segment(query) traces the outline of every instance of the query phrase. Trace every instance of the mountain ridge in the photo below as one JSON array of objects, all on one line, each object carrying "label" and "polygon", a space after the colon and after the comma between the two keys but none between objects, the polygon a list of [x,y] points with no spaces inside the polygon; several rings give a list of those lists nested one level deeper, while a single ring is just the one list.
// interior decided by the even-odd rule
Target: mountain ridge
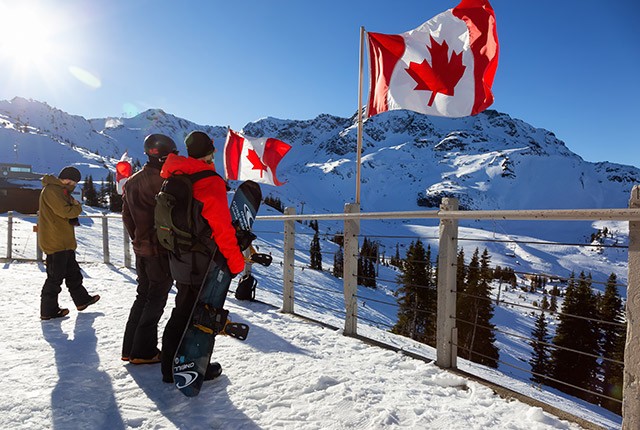
[{"label": "mountain ridge", "polygon": [[[605,161],[595,163],[584,161],[551,132],[494,110],[487,110],[473,117],[457,118],[431,117],[409,111],[390,111],[365,120],[363,129],[361,209],[369,211],[412,210],[437,207],[442,196],[456,196],[465,209],[545,209],[626,207],[631,187],[640,181],[640,169]],[[66,165],[75,164],[85,176],[91,174],[95,181],[104,178],[124,152],[145,163],[142,142],[147,133],[163,133],[172,137],[185,154],[183,139],[193,129],[203,130],[213,138],[219,151],[216,163],[217,171],[223,171],[222,150],[226,135],[226,126],[200,125],[157,109],[150,109],[132,118],[86,118],[68,114],[45,103],[16,97],[10,101],[0,101],[0,140],[10,144],[0,146],[0,157],[8,162],[31,164],[34,171],[42,173],[56,172]],[[307,212],[342,212],[344,203],[355,200],[355,169],[357,130],[356,115],[345,118],[324,113],[307,120],[290,120],[267,117],[246,124],[241,130],[249,136],[278,138],[293,146],[278,168],[278,177],[288,182],[284,187],[268,187],[265,194],[280,198],[287,205],[300,206],[303,201]]]}]

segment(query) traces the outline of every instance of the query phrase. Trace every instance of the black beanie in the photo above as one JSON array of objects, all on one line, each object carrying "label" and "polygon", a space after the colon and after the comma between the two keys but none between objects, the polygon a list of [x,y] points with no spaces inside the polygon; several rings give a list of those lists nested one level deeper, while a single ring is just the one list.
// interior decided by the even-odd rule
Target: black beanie
[{"label": "black beanie", "polygon": [[67,166],[62,169],[58,175],[58,179],[68,179],[73,181],[77,183],[81,181],[81,175],[78,169],[76,168],[71,166]]},{"label": "black beanie", "polygon": [[215,149],[213,144],[213,140],[205,133],[200,131],[192,131],[185,139],[185,144],[187,148],[188,156],[194,158],[201,158],[213,153]]}]

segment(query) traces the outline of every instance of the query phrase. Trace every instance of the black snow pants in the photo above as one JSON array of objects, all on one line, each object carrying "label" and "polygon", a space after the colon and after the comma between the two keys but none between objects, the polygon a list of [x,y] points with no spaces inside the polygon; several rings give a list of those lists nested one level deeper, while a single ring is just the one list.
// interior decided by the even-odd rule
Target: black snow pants
[{"label": "black snow pants", "polygon": [[75,250],[66,250],[46,255],[46,268],[47,278],[42,288],[41,295],[41,316],[53,316],[59,311],[58,296],[62,289],[61,286],[64,280],[73,301],[76,306],[84,304],[91,300],[91,297],[83,286],[83,277],[79,266],[76,260]]},{"label": "black snow pants", "polygon": [[124,335],[122,350],[122,357],[131,358],[142,358],[146,359],[154,357],[158,351],[158,324],[164,310],[173,281],[170,272],[168,254],[150,257],[136,255],[137,287],[137,296],[131,308]]}]

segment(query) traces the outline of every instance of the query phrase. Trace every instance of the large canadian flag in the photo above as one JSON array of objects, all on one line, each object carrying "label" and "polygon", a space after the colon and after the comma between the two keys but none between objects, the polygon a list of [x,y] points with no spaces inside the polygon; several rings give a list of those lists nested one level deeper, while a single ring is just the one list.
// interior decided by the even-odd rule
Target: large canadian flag
[{"label": "large canadian flag", "polygon": [[437,116],[459,117],[477,114],[493,104],[492,86],[497,66],[499,49],[494,11],[487,0],[462,0],[459,5],[436,16],[415,29],[398,35],[368,33],[370,73],[370,87],[368,109],[368,117],[388,110],[406,109]]},{"label": "large canadian flag", "polygon": [[251,180],[262,183],[279,186],[284,184],[276,178],[276,169],[281,160],[292,147],[286,143],[273,138],[258,138],[245,136],[240,133],[229,129],[224,150],[224,166],[227,179],[234,180]]}]

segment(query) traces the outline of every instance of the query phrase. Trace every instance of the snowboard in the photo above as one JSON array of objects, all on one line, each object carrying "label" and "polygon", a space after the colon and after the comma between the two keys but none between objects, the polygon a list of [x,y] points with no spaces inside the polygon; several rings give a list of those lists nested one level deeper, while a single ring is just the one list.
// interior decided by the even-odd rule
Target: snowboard
[{"label": "snowboard", "polygon": [[[173,374],[175,385],[183,394],[189,397],[197,396],[203,384],[206,371],[214,348],[216,334],[228,335],[243,340],[248,336],[249,326],[241,323],[233,323],[228,320],[228,312],[223,308],[232,278],[224,257],[221,252],[216,251],[211,259],[207,273],[200,289],[198,298],[192,310],[190,321],[184,332],[173,361]],[[238,231],[238,236],[247,236],[250,232],[261,201],[261,190],[258,184],[252,181],[245,181],[239,187],[233,197],[230,207],[231,218]],[[250,247],[250,240],[239,240],[242,250]]]}]

